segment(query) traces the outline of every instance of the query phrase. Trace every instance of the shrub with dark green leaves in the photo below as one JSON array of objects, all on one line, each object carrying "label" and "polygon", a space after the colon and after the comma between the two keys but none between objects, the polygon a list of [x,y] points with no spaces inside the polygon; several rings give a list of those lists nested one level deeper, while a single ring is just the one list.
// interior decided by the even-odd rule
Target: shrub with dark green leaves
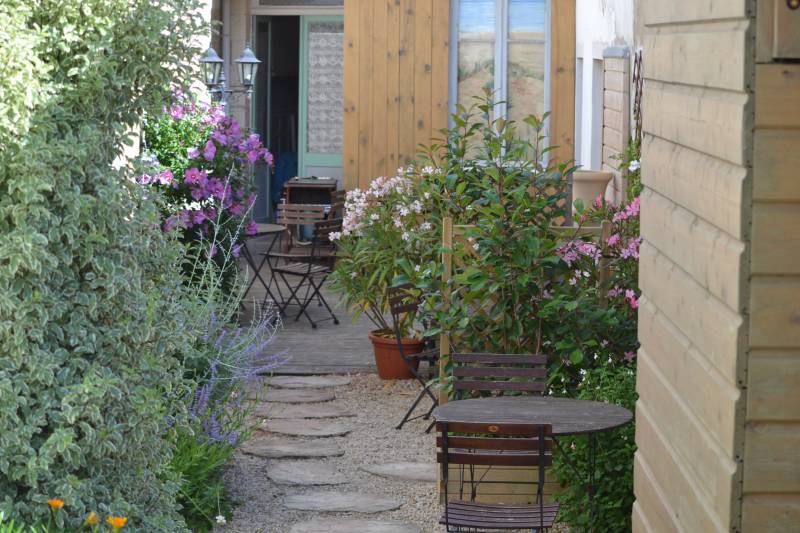
[{"label": "shrub with dark green leaves", "polygon": [[129,517],[128,531],[171,532],[186,530],[176,505],[177,480],[164,468],[171,458],[168,421],[178,420],[185,409],[184,373],[178,358],[188,343],[182,328],[181,247],[160,231],[157,209],[143,199],[129,169],[112,167],[130,129],[146,109],[159,110],[173,80],[188,80],[196,52],[188,44],[201,27],[196,0],[5,0],[0,7],[0,31],[8,33],[0,57],[18,48],[25,52],[14,59],[25,70],[10,77],[0,76],[0,126],[13,121],[13,135],[0,131],[0,443],[0,512],[31,524],[48,519],[47,498],[58,497],[67,502],[56,526],[78,526],[89,511]]}]

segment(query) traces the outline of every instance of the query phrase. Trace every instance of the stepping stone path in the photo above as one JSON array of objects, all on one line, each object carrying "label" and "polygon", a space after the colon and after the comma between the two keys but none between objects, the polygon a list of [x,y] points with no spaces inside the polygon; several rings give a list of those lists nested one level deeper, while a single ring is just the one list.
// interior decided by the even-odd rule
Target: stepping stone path
[{"label": "stepping stone path", "polygon": [[254,439],[245,443],[241,450],[245,453],[264,458],[312,458],[341,456],[345,453],[336,443],[320,439],[316,440],[276,439]]},{"label": "stepping stone path", "polygon": [[328,464],[317,461],[278,461],[271,463],[267,470],[267,477],[274,482],[279,484],[300,485],[335,485],[347,482],[346,478],[333,467]]},{"label": "stepping stone path", "polygon": [[[340,420],[356,415],[328,402],[336,398],[332,388],[351,383],[349,376],[277,376],[267,380],[268,391],[260,399],[253,415],[267,419],[260,428],[264,432],[303,438],[258,437],[246,443],[241,451],[245,453],[274,460],[267,465],[267,477],[275,484],[302,486],[345,484],[348,480],[329,462],[315,461],[310,458],[340,457],[345,452],[330,438],[346,436],[353,428]],[[328,489],[285,496],[283,503],[286,508],[303,511],[330,512],[348,512],[370,514],[398,509],[403,503],[387,495]],[[345,518],[322,517],[293,525],[289,533],[421,533],[420,528],[403,522],[382,520],[357,520]],[[363,469],[376,475],[406,480],[436,482],[436,466],[428,463],[391,463],[380,465],[366,465]],[[285,460],[289,458],[304,460]]]},{"label": "stepping stone path", "polygon": [[325,420],[305,419],[300,420],[273,420],[266,423],[260,428],[264,431],[274,433],[293,436],[322,437],[333,437],[346,435],[352,431],[351,427],[339,422]]},{"label": "stepping stone path", "polygon": [[273,377],[267,380],[268,385],[284,389],[311,389],[324,388],[348,385],[351,381],[350,377],[330,375],[332,376],[281,376]]},{"label": "stepping stone path", "polygon": [[315,511],[373,513],[395,510],[401,506],[401,502],[391,497],[355,492],[348,492],[323,491],[287,496],[284,501],[284,505],[289,509]]},{"label": "stepping stone path", "polygon": [[336,418],[343,417],[354,417],[355,413],[350,412],[341,407],[327,403],[319,404],[303,404],[283,405],[272,403],[264,403],[254,410],[254,416],[272,419],[293,419],[291,420],[303,419]]},{"label": "stepping stone path", "polygon": [[310,521],[294,525],[289,533],[404,533],[422,533],[419,528],[399,522],[393,521],[349,520],[312,520]]},{"label": "stepping stone path", "polygon": [[263,401],[268,402],[288,403],[290,404],[326,402],[334,399],[335,396],[333,390],[323,390],[311,389],[307,390],[301,389],[297,390],[293,389],[271,389],[263,396]]},{"label": "stepping stone path", "polygon": [[437,476],[436,465],[432,463],[416,463],[405,462],[401,463],[395,463],[368,465],[360,467],[365,471],[380,476],[412,481],[437,482]]}]

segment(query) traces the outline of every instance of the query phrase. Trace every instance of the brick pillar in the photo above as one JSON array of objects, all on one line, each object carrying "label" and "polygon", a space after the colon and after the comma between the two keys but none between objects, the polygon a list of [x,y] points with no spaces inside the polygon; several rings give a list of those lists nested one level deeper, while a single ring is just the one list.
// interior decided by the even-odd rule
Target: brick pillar
[{"label": "brick pillar", "polygon": [[614,176],[607,197],[617,204],[624,199],[626,186],[625,170],[619,170],[619,160],[611,158],[624,150],[630,137],[630,56],[628,47],[609,47],[604,50],[603,55],[604,81],[602,147],[602,170],[613,172]]}]

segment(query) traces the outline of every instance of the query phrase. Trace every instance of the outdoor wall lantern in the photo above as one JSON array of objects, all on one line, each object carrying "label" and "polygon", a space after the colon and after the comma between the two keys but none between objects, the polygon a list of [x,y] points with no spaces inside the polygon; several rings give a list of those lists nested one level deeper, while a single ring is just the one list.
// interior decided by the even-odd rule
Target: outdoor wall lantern
[{"label": "outdoor wall lantern", "polygon": [[200,60],[204,82],[208,88],[213,100],[219,102],[224,108],[229,95],[244,93],[248,95],[252,94],[253,87],[258,66],[261,62],[254,54],[248,42],[240,56],[236,61],[239,75],[243,90],[234,90],[227,87],[224,62],[213,48],[209,48]]}]

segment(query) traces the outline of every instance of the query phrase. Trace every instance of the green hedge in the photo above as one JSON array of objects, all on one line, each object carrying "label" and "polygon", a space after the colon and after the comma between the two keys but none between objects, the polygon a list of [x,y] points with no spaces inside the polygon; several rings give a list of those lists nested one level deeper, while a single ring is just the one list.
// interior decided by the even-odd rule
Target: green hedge
[{"label": "green hedge", "polygon": [[191,36],[199,31],[195,0],[5,0],[0,10],[4,50],[23,50],[13,60],[25,69],[11,77],[0,76],[0,125],[14,124],[14,129],[0,132],[0,376],[0,512],[30,523],[48,519],[47,498],[58,497],[67,501],[58,521],[74,527],[90,512],[129,516],[128,531],[185,531],[175,503],[176,481],[164,471],[171,454],[166,421],[180,417],[184,380],[177,356],[183,349],[179,248],[159,231],[157,211],[142,199],[127,169],[113,170],[112,163],[120,153],[126,132],[146,109],[160,109],[173,79],[189,80],[188,66],[198,52],[190,48]]}]

